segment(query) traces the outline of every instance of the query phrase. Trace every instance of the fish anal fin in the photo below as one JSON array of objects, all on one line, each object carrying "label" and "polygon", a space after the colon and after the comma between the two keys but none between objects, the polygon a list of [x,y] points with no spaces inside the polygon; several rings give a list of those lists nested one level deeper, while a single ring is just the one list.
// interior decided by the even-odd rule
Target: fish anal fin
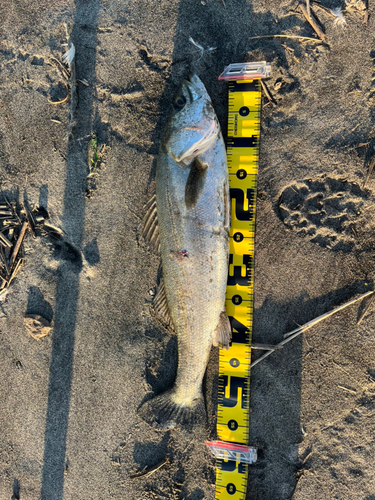
[{"label": "fish anal fin", "polygon": [[160,251],[160,243],[158,221],[157,214],[156,199],[156,195],[153,195],[149,201],[146,206],[146,213],[142,222],[143,227],[141,236],[144,241],[149,245],[151,249],[157,253],[161,252]]},{"label": "fish anal fin", "polygon": [[153,308],[155,312],[158,316],[162,318],[163,322],[167,323],[169,327],[173,329],[173,324],[171,319],[165,291],[163,279],[161,279],[153,302]]},{"label": "fish anal fin", "polygon": [[205,183],[208,165],[197,158],[195,158],[191,166],[185,189],[185,203],[187,208],[190,209],[194,208],[203,192]]},{"label": "fish anal fin", "polygon": [[214,333],[213,342],[213,346],[219,346],[224,349],[228,349],[230,344],[232,335],[231,326],[227,313],[223,311],[220,314],[219,322],[216,329]]}]

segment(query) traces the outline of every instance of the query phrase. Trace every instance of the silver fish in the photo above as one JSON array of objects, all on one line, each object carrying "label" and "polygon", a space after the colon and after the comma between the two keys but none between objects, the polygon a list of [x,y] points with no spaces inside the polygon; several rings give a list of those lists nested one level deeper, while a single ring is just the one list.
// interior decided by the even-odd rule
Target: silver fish
[{"label": "silver fish", "polygon": [[184,80],[173,105],[173,109],[163,135],[159,152],[156,173],[156,195],[148,206],[143,233],[143,237],[156,250],[160,251],[162,266],[162,278],[154,302],[154,309],[176,330],[178,345],[178,369],[173,387],[166,392],[147,401],[140,409],[141,416],[149,423],[159,429],[174,428],[177,424],[191,427],[205,418],[206,413],[202,391],[202,382],[212,345],[229,346],[231,329],[228,317],[225,311],[225,297],[228,271],[230,204],[225,146],[218,121],[209,96],[202,82],[195,74]]}]

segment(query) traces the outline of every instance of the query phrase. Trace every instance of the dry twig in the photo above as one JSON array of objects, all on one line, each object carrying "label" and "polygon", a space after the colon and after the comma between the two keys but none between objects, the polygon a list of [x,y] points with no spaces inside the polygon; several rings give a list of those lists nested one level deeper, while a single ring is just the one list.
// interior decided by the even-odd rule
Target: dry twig
[{"label": "dry twig", "polygon": [[368,180],[371,175],[375,165],[375,156],[374,156],[371,161],[371,162],[369,166],[368,173],[365,180],[363,185],[363,189],[364,189]]},{"label": "dry twig", "polygon": [[32,214],[27,205],[27,202],[26,202],[22,204],[27,220],[28,221],[30,230],[34,239],[36,238],[35,227],[35,222]]},{"label": "dry twig", "polygon": [[[276,348],[280,348],[313,326],[314,326],[323,320],[351,305],[358,301],[363,299],[368,296],[375,293],[373,291],[369,291],[350,301],[336,308],[331,311],[320,316],[308,322],[294,330],[284,335],[284,340],[274,346]],[[255,361],[251,363],[251,369],[264,359],[274,352],[273,350],[267,352],[262,356]]]},{"label": "dry twig", "polygon": [[23,259],[19,259],[11,275],[7,284],[7,287],[9,287],[11,283],[16,276],[20,270],[22,266],[24,261]]},{"label": "dry twig", "polygon": [[323,43],[322,40],[317,39],[315,38],[302,36],[296,35],[290,35],[280,34],[278,35],[265,35],[250,37],[249,40],[261,39],[270,38],[285,38],[296,39],[313,41],[317,43]]},{"label": "dry twig", "polygon": [[357,391],[350,389],[344,386],[338,384],[337,387],[345,391],[355,394],[357,393]]},{"label": "dry twig", "polygon": [[325,34],[324,33],[318,23],[318,21],[312,12],[310,12],[310,16],[304,4],[300,3],[299,4],[299,8],[303,14],[306,19],[312,27],[317,34],[320,39],[324,42],[326,38]]},{"label": "dry twig", "polygon": [[25,261],[21,254],[21,250],[28,228],[36,230],[36,223],[33,214],[29,208],[26,200],[22,205],[21,218],[17,212],[17,204],[13,201],[10,205],[3,192],[2,194],[7,204],[0,204],[0,215],[4,215],[0,219],[0,295],[5,294],[22,267]]},{"label": "dry twig", "polygon": [[5,269],[7,275],[8,275],[10,270],[9,267],[5,254],[3,247],[0,246],[0,258],[2,262]]},{"label": "dry twig", "polygon": [[311,11],[310,4],[310,0],[306,0],[306,10],[310,19],[311,16]]},{"label": "dry twig", "polygon": [[0,232],[0,244],[2,244],[7,247],[10,248],[13,246],[11,242]]},{"label": "dry twig", "polygon": [[263,90],[270,103],[275,106],[277,105],[275,100],[274,100],[269,92],[267,87],[265,83],[261,78],[260,81]]},{"label": "dry twig", "polygon": [[336,17],[332,10],[325,6],[321,4],[321,2],[317,0],[311,0],[311,3],[315,6],[319,8],[331,16],[331,17],[335,18]]},{"label": "dry twig", "polygon": [[268,344],[266,344],[252,343],[251,346],[252,349],[266,350],[267,352],[268,350],[272,351],[281,348],[274,345]]},{"label": "dry twig", "polygon": [[157,464],[151,467],[147,468],[140,472],[130,475],[130,479],[134,479],[142,477],[149,476],[158,470],[166,464],[170,462],[167,460],[169,459],[165,458]]},{"label": "dry twig", "polygon": [[49,103],[53,105],[58,105],[66,102],[69,98],[69,90],[68,86],[64,80],[63,83],[65,86],[67,90],[67,94],[65,98],[59,101],[51,101],[49,98],[48,101]]},{"label": "dry twig", "polygon": [[369,309],[373,303],[375,299],[375,294],[373,294],[364,308],[358,319],[357,324],[358,325],[361,323]]},{"label": "dry twig", "polygon": [[50,58],[53,62],[57,64],[64,79],[64,80],[69,81],[70,79],[70,73],[66,67],[60,61],[54,57],[50,57]]},{"label": "dry twig", "polygon": [[10,263],[9,267],[12,268],[14,264],[21,246],[27,231],[29,225],[27,221],[25,221],[22,226],[21,231],[16,244],[13,250],[13,252],[10,259]]}]

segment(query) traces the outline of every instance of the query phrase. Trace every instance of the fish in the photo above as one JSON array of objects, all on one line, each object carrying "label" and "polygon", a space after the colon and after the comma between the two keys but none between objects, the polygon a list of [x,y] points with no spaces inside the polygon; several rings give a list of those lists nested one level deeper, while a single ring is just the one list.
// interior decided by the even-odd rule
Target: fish
[{"label": "fish", "polygon": [[139,409],[140,416],[156,429],[163,430],[179,426],[190,430],[206,420],[206,414],[202,384],[212,345],[228,348],[231,338],[231,326],[225,310],[225,299],[228,271],[230,214],[230,201],[226,150],[218,119],[205,86],[196,74],[183,81],[176,97],[162,137],[156,167],[155,194],[147,206],[142,237],[161,257],[162,277],[153,302],[154,310],[173,328],[177,336],[178,354],[178,365],[174,385],[169,390],[146,401]]}]

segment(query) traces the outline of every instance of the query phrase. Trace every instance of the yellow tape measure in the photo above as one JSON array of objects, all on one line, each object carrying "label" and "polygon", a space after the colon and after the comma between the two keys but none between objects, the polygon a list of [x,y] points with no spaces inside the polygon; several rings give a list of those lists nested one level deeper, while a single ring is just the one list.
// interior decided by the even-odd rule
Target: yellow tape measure
[{"label": "yellow tape measure", "polygon": [[[229,102],[227,152],[231,206],[230,255],[226,302],[226,310],[232,326],[232,343],[229,350],[220,350],[219,359],[218,407],[217,418],[217,435],[222,442],[211,443],[211,447],[217,445],[216,458],[216,499],[225,500],[244,500],[246,495],[249,461],[249,430],[251,341],[253,319],[253,293],[255,218],[257,179],[259,158],[260,122],[261,104],[261,89],[260,78],[269,75],[269,66],[265,63],[230,65],[219,79],[230,80],[228,98]],[[241,447],[230,443],[246,445]]]}]

